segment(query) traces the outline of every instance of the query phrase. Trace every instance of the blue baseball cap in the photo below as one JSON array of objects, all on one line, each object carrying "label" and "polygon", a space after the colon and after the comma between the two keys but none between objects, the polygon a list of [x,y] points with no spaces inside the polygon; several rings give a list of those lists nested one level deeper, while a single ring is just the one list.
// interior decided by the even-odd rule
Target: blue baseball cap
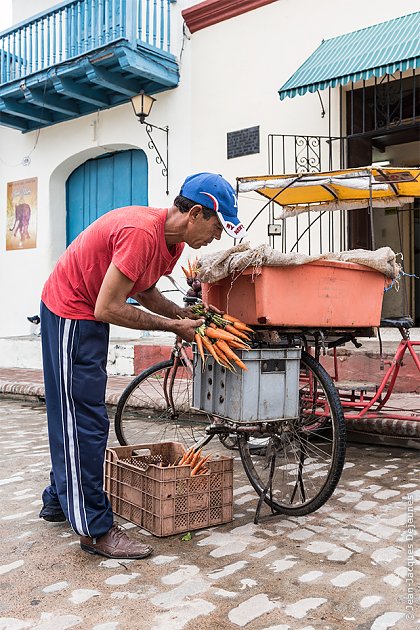
[{"label": "blue baseball cap", "polygon": [[215,211],[227,234],[234,238],[243,238],[247,234],[245,228],[239,219],[237,214],[238,208],[237,197],[234,189],[221,175],[207,172],[192,175],[187,177],[180,190],[180,195],[192,201]]}]

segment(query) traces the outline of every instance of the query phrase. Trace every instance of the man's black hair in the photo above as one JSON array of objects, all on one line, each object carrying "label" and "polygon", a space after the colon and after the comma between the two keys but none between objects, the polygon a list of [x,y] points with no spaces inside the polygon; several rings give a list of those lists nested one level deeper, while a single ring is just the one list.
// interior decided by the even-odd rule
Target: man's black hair
[{"label": "man's black hair", "polygon": [[195,205],[201,205],[202,207],[202,213],[205,220],[209,220],[213,216],[215,216],[215,211],[201,204],[197,204],[197,202],[192,201],[178,194],[174,201],[174,205],[183,213],[187,213]]}]

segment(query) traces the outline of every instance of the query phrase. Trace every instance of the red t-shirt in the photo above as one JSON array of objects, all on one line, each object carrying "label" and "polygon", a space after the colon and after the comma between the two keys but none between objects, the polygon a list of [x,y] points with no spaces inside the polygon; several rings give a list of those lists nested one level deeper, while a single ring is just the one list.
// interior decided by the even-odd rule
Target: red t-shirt
[{"label": "red t-shirt", "polygon": [[105,275],[111,262],[126,276],[135,283],[127,298],[153,286],[162,275],[171,273],[183,250],[184,243],[175,244],[169,252],[164,235],[164,228],[168,210],[136,206],[129,206],[110,211],[96,220],[75,239],[60,258],[44,286],[42,296],[43,303],[56,315],[70,319],[95,320],[94,311],[97,297]]}]

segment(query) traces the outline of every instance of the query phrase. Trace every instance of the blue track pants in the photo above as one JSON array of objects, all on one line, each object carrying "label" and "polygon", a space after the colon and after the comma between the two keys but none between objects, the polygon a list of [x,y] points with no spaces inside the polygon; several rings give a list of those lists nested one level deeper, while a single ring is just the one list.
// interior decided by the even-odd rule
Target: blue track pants
[{"label": "blue track pants", "polygon": [[49,437],[52,467],[49,486],[45,489],[42,497],[44,504],[53,507],[61,507],[75,532],[82,536],[99,537],[107,532],[112,526],[113,516],[109,501],[103,489],[104,459],[109,430],[109,422],[105,405],[106,367],[109,333],[109,324],[86,320],[71,320],[58,317],[41,302],[41,335]]}]

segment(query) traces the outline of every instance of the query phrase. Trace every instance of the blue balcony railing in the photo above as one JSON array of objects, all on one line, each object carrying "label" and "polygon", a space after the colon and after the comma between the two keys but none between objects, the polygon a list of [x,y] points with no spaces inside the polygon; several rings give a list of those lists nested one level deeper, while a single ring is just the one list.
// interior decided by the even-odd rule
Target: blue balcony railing
[{"label": "blue balcony railing", "polygon": [[45,12],[17,25],[12,29],[0,35],[0,86],[12,82],[71,60],[119,40],[127,40],[135,49],[140,43],[164,53],[170,53],[170,8],[171,0],[74,0],[69,2],[64,2]]}]

